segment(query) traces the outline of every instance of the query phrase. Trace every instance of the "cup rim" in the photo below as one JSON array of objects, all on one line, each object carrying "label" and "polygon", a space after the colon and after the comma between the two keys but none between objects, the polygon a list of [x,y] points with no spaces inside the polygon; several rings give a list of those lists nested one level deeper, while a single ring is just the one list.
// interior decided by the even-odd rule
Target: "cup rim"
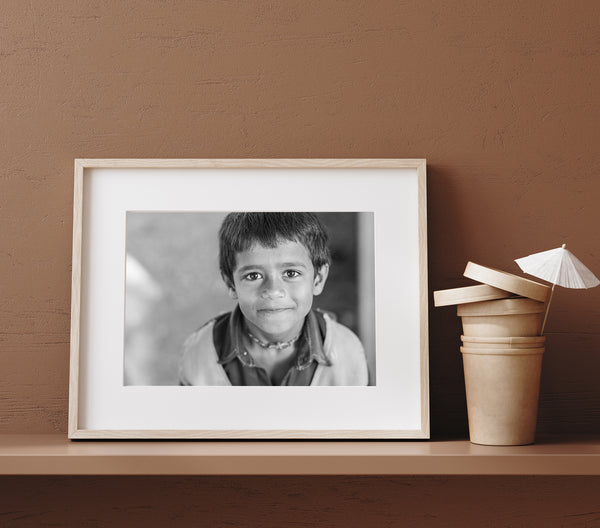
[{"label": "cup rim", "polygon": [[471,316],[475,317],[484,316],[528,315],[535,315],[544,312],[545,308],[544,303],[528,298],[519,297],[517,298],[512,298],[484,301],[475,303],[463,304],[457,306],[457,316]]},{"label": "cup rim", "polygon": [[508,345],[517,344],[543,344],[546,340],[546,336],[507,336],[503,337],[493,336],[489,337],[460,335],[463,343],[488,344],[504,344]]},{"label": "cup rim", "polygon": [[510,356],[533,355],[541,355],[545,352],[545,347],[525,348],[487,348],[465,347],[460,346],[460,350],[462,354],[471,355],[487,355]]}]

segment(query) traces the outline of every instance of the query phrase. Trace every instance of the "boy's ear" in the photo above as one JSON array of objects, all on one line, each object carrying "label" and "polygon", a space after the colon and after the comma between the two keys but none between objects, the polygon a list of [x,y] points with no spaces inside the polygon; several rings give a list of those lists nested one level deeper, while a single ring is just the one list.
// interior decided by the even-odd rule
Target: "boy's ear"
[{"label": "boy's ear", "polygon": [[318,296],[323,290],[328,276],[329,270],[329,264],[325,264],[315,271],[315,276],[313,286],[313,295]]},{"label": "boy's ear", "polygon": [[233,283],[223,274],[221,274],[221,276],[228,290],[229,295],[232,299],[237,300],[238,297]]}]

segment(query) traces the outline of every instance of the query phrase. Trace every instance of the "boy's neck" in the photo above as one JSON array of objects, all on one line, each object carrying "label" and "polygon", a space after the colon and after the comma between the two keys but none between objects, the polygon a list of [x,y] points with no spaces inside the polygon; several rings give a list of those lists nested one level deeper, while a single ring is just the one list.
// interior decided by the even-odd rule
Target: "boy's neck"
[{"label": "boy's neck", "polygon": [[273,349],[279,351],[290,348],[300,337],[300,333],[291,339],[286,341],[263,341],[257,337],[248,330],[246,332],[251,341],[258,345],[260,347],[264,349]]},{"label": "boy's neck", "polygon": [[244,332],[252,342],[263,348],[268,349],[274,348],[277,349],[284,349],[292,345],[298,340],[302,333],[305,321],[305,319],[298,324],[286,331],[281,333],[273,334],[268,333],[253,324],[245,318],[244,318],[242,327]]}]

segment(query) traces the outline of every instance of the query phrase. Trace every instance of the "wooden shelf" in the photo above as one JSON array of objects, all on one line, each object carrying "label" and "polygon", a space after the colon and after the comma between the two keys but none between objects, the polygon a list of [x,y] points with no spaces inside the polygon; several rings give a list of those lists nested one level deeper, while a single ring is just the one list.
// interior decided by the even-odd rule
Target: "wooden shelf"
[{"label": "wooden shelf", "polygon": [[600,436],[593,435],[574,438],[546,437],[530,446],[496,447],[475,445],[465,440],[433,441],[69,441],[65,435],[0,435],[0,474],[5,475],[383,475],[600,475]]}]

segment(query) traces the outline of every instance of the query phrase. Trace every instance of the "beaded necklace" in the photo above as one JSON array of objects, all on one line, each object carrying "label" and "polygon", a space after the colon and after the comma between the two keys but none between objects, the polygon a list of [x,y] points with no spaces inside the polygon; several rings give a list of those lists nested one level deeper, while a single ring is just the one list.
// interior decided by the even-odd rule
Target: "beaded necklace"
[{"label": "beaded necklace", "polygon": [[284,350],[282,349],[288,348],[300,338],[300,334],[288,341],[269,343],[271,342],[264,342],[259,339],[247,330],[246,332],[248,336],[251,340],[257,344],[262,348],[269,349]]}]

